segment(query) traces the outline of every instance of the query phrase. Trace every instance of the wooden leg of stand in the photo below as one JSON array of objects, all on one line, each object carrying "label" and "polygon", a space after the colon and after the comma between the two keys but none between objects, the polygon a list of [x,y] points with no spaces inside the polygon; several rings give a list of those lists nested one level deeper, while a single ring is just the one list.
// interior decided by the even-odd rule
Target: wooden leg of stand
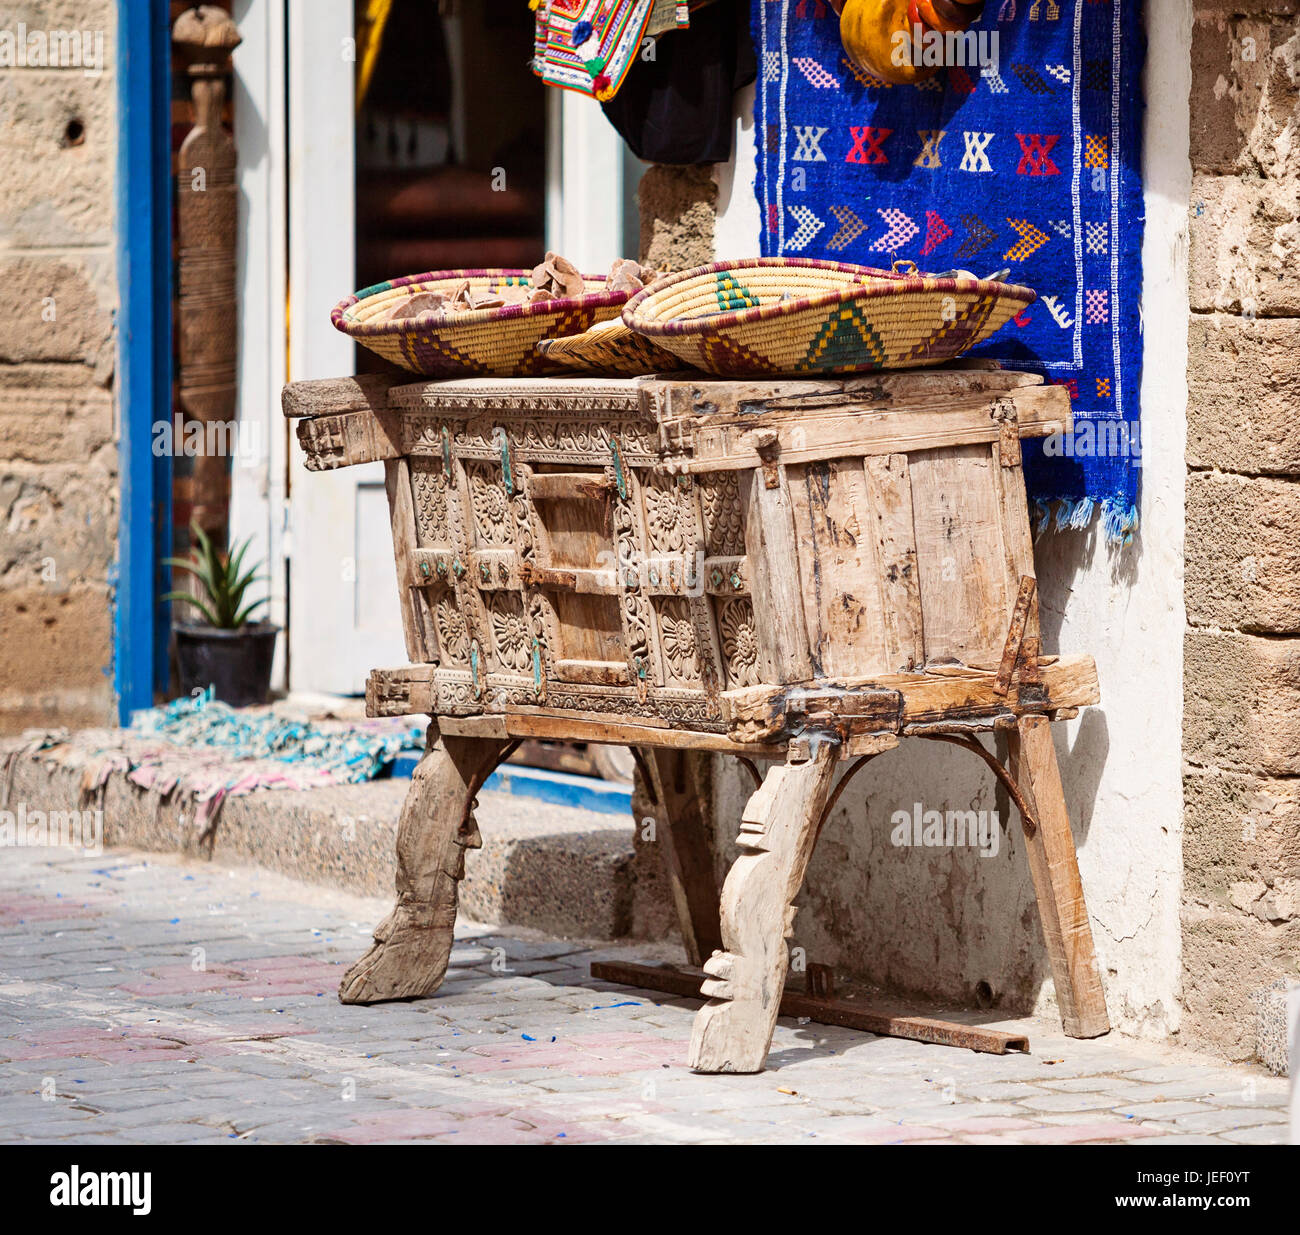
[{"label": "wooden leg of stand", "polygon": [[376,929],[373,948],[344,975],[338,994],[343,1003],[367,1003],[431,995],[441,984],[450,957],[458,900],[458,883],[463,876],[465,849],[481,847],[481,840],[472,813],[474,795],[499,762],[510,743],[493,739],[440,736],[429,748],[415,770],[402,810],[397,839],[396,906]]},{"label": "wooden leg of stand", "polygon": [[1039,828],[1025,839],[1042,927],[1065,1033],[1076,1038],[1093,1038],[1110,1031],[1104,994],[1049,722],[1039,714],[1021,717],[1016,732],[1010,735],[1011,773],[1037,816]]},{"label": "wooden leg of stand", "polygon": [[795,911],[792,903],[802,883],[816,836],[817,824],[829,794],[837,762],[838,747],[828,742],[817,745],[808,761],[773,767],[745,807],[738,843],[742,851],[725,880],[721,903],[722,951],[716,952],[703,966],[708,977],[700,991],[709,1000],[696,1016],[690,1048],[690,1067],[699,1072],[755,1072],[763,1070],[780,1005],[788,963],[787,943]]},{"label": "wooden leg of stand", "polygon": [[649,774],[655,805],[656,842],[660,846],[688,960],[696,967],[721,947],[719,896],[714,872],[709,832],[710,812],[705,798],[711,791],[710,753],[701,751],[645,747],[638,751]]}]

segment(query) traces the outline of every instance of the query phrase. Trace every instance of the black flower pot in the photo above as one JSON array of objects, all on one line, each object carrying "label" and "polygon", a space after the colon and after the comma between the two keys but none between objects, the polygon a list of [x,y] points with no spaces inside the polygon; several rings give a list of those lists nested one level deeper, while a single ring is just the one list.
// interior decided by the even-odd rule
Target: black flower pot
[{"label": "black flower pot", "polygon": [[268,699],[275,643],[280,628],[272,623],[250,623],[238,629],[222,629],[199,623],[178,623],[174,626],[180,688],[183,695],[212,686],[215,699],[236,707],[264,704]]}]

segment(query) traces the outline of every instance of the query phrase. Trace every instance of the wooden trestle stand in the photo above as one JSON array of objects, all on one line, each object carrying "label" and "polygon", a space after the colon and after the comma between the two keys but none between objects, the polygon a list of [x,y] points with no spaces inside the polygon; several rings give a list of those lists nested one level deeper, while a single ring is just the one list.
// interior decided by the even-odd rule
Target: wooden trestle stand
[{"label": "wooden trestle stand", "polygon": [[[631,745],[656,788],[660,831],[688,954],[706,973],[688,1061],[702,1072],[762,1070],[782,998],[794,901],[837,784],[906,736],[955,743],[985,761],[1006,788],[1021,817],[1044,936],[1066,1034],[1092,1038],[1110,1028],[1049,723],[1099,699],[1094,663],[1088,655],[1042,655],[1020,439],[1069,429],[1068,392],[1032,375],[971,366],[814,381],[739,381],[684,374],[628,379],[473,379],[407,384],[375,377],[291,384],[283,401],[313,471],[384,460],[409,666],[373,671],[366,690],[369,715],[430,714],[429,746],[415,773],[398,828],[397,904],[340,987],[343,1002],[360,1003],[427,995],[438,988],[448,963],[466,848],[478,846],[474,796],[500,761],[525,737]],[[741,818],[738,856],[718,897],[699,811],[680,791],[674,763],[703,751],[737,755],[757,784]],[[1010,736],[1011,766],[1005,769],[977,738],[1000,729]]]}]

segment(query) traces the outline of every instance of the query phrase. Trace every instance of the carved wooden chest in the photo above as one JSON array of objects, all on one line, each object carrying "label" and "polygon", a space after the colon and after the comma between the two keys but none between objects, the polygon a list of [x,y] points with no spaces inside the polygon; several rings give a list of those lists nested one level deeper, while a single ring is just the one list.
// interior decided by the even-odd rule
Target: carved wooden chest
[{"label": "carved wooden chest", "polygon": [[[698,838],[669,818],[667,854],[688,946],[709,974],[691,1062],[703,1071],[761,1068],[779,1002],[791,905],[830,797],[837,760],[856,755],[852,770],[909,735],[964,743],[1005,780],[1041,853],[1031,857],[1067,1031],[1104,1033],[1105,1017],[1086,915],[1046,721],[1099,698],[1090,657],[1042,655],[1019,438],[1069,429],[1069,396],[1032,375],[975,367],[816,381],[748,382],[683,375],[632,379],[481,379],[397,385],[373,377],[287,387],[285,404],[313,470],[384,459],[409,665],[372,673],[366,702],[372,715],[429,712],[435,723],[403,826],[421,841],[402,858],[398,907],[344,984],[344,998],[362,1001],[428,992],[442,977],[464,847],[473,844],[472,795],[512,743],[529,736],[630,744],[655,784],[671,749],[730,752],[745,759],[760,783],[740,825],[742,854],[721,897],[703,882]],[[999,726],[1013,733],[1013,769],[1007,772],[974,737]],[[754,759],[783,760],[762,779]]]}]

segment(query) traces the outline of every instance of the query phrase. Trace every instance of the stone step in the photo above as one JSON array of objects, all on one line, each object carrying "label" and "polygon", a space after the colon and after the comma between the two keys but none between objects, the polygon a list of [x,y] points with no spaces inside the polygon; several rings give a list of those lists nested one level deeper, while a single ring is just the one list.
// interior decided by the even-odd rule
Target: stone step
[{"label": "stone step", "polygon": [[[386,897],[394,895],[396,825],[410,780],[391,779],[302,791],[262,791],[226,799],[212,835],[202,835],[190,809],[129,783],[117,772],[106,783],[103,799],[103,844],[183,853],[227,863],[251,863],[303,880],[359,894]],[[461,890],[461,914],[480,923],[530,927],[555,936],[608,940],[628,934],[631,924],[633,873],[633,822],[630,813],[619,816],[484,790],[475,813],[484,847],[468,854]],[[27,811],[73,810],[79,807],[79,774],[23,756],[15,760],[10,783],[9,810],[25,803]]]}]

